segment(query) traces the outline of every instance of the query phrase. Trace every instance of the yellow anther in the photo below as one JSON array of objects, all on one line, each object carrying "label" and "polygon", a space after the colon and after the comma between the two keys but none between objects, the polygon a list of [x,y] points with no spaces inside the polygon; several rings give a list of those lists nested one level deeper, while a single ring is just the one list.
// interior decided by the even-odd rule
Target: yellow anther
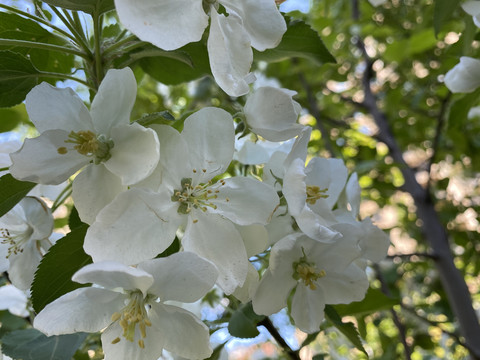
[{"label": "yellow anther", "polygon": [[306,196],[307,194],[306,202],[311,205],[314,205],[318,199],[322,198],[329,198],[327,197],[329,196],[324,193],[328,191],[328,189],[320,189],[318,186],[308,185],[306,187]]},{"label": "yellow anther", "polygon": [[121,315],[120,313],[116,312],[113,315],[112,313],[111,320],[113,322],[114,322],[120,319]]},{"label": "yellow anther", "polygon": [[198,219],[194,219],[193,222],[194,224],[198,223]]},{"label": "yellow anther", "polygon": [[143,340],[141,338],[138,342],[139,347],[143,349],[145,348],[145,345]]},{"label": "yellow anther", "polygon": [[59,147],[57,150],[57,152],[62,155],[68,154],[67,153],[68,151],[66,147]]},{"label": "yellow anther", "polygon": [[121,339],[118,337],[114,339],[111,343],[111,344],[115,344],[119,343]]},{"label": "yellow anther", "polygon": [[192,173],[197,173],[197,170],[195,169],[191,170],[194,172]]},{"label": "yellow anther", "polygon": [[202,172],[205,173],[206,173],[207,170],[206,169],[202,169]]}]

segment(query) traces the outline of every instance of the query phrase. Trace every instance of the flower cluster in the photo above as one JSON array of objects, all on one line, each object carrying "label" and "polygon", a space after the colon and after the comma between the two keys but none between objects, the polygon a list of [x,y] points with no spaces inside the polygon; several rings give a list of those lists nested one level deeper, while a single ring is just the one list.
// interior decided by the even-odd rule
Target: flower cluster
[{"label": "flower cluster", "polygon": [[[137,89],[133,71],[125,68],[107,72],[89,109],[71,89],[58,89],[45,83],[36,86],[27,96],[26,107],[30,118],[40,133],[38,137],[26,140],[21,148],[11,154],[10,172],[15,178],[43,184],[59,184],[73,177],[72,198],[81,220],[89,225],[84,241],[84,249],[94,262],[77,271],[71,280],[83,284],[94,284],[63,295],[46,306],[35,318],[34,326],[48,335],[100,331],[106,359],[158,359],[164,349],[185,358],[200,359],[211,355],[208,329],[197,316],[170,302],[190,303],[202,298],[216,284],[225,294],[235,296],[242,302],[252,301],[255,312],[269,316],[284,307],[293,292],[291,315],[297,327],[307,332],[319,331],[325,304],[347,303],[362,299],[368,287],[366,271],[368,261],[378,262],[385,256],[389,238],[368,219],[359,220],[360,191],[356,174],[349,175],[343,161],[316,157],[306,160],[311,128],[296,123],[302,107],[292,99],[296,92],[270,87],[260,88],[248,96],[242,113],[237,115],[249,137],[236,138],[234,118],[222,108],[206,107],[186,117],[181,132],[170,126],[156,124],[147,128],[129,120]],[[165,49],[174,49],[200,38],[211,16],[208,45],[213,75],[223,89],[231,95],[243,95],[249,91],[247,78],[252,57],[251,47],[261,50],[276,46],[285,30],[285,23],[272,0],[250,1],[144,1],[140,3],[115,0],[120,20],[138,36]],[[14,285],[28,290],[41,257],[48,249],[54,219],[43,200],[27,197],[1,220],[0,268],[9,273]],[[235,167],[253,164],[262,170],[255,176],[232,176],[232,160]],[[269,253],[260,272],[249,260],[253,256]],[[176,240],[180,245],[179,251],[165,257],[159,257]]]}]

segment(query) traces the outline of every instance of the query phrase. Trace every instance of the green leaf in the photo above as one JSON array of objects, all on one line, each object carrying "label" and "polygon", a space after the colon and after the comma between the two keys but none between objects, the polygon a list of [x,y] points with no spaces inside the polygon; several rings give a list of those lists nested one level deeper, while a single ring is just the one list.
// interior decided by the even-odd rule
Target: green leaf
[{"label": "green leaf", "polygon": [[68,224],[70,229],[72,230],[77,228],[78,227],[86,225],[86,224],[82,222],[79,216],[77,209],[74,207],[73,207],[70,213],[68,220]]},{"label": "green leaf", "polygon": [[240,338],[251,338],[255,337],[260,334],[256,325],[265,317],[255,314],[251,302],[246,304],[239,307],[232,315],[229,322],[228,329],[229,333],[233,336]]},{"label": "green leaf", "polygon": [[264,50],[264,52],[254,51],[254,59],[272,62],[279,61],[294,57],[299,57],[308,59],[319,65],[326,63],[336,63],[335,59],[330,53],[324,44],[317,32],[308,25],[302,21],[289,21],[289,17],[285,19],[289,22],[287,30],[280,43],[276,48]]},{"label": "green leaf", "polygon": [[88,286],[88,284],[80,284],[72,281],[71,278],[75,272],[84,266],[92,262],[91,257],[86,254],[83,249],[83,242],[88,226],[84,224],[73,230],[54,244],[43,258],[36,272],[32,287],[32,302],[34,310],[38,313],[49,303],[61,296],[78,288]]},{"label": "green leaf", "polygon": [[82,11],[91,14],[95,14],[99,15],[103,13],[114,9],[114,0],[44,0],[42,1],[51,5],[71,10]]},{"label": "green leaf", "polygon": [[48,337],[36,329],[27,329],[23,330],[16,330],[5,335],[2,339],[2,353],[14,359],[31,360],[70,360],[78,347],[82,344],[86,337],[86,333],[79,333]]},{"label": "green leaf", "polygon": [[[139,60],[139,64],[144,71],[155,79],[167,85],[175,85],[194,80],[210,74],[210,66],[208,56],[207,48],[205,44],[201,42],[188,44],[174,52],[169,52],[170,56],[166,58],[166,54],[159,56],[143,58]],[[186,58],[192,60],[187,63]]]},{"label": "green leaf", "polygon": [[28,123],[28,116],[24,104],[20,104],[16,106],[11,108],[6,108],[0,109],[0,132],[5,132],[13,130],[17,126],[22,123]]},{"label": "green leaf", "polygon": [[434,15],[434,19],[433,19],[435,35],[437,37],[442,27],[452,16],[454,12],[460,3],[460,0],[436,0],[435,2]]},{"label": "green leaf", "polygon": [[381,310],[390,309],[395,305],[399,304],[399,300],[390,298],[377,289],[369,288],[364,299],[358,302],[354,302],[346,305],[335,305],[334,307],[337,313],[342,317],[348,315],[362,315],[367,314]]},{"label": "green leaf", "polygon": [[384,54],[384,57],[387,61],[400,63],[405,60],[410,60],[415,55],[420,54],[435,47],[437,43],[437,41],[430,27],[426,29],[418,32],[409,37],[402,40],[393,42],[394,43],[389,44]]},{"label": "green leaf", "polygon": [[325,313],[326,317],[340,332],[346,336],[357,349],[364,353],[368,358],[368,355],[362,344],[359,334],[355,326],[352,322],[348,322],[344,323],[339,315],[332,306],[326,304],[325,309]]},{"label": "green leaf", "polygon": [[22,102],[30,90],[37,84],[40,73],[35,67],[30,60],[20,54],[9,51],[0,51],[0,107],[8,107],[16,105]]},{"label": "green leaf", "polygon": [[[0,38],[5,39],[23,40],[36,43],[41,43],[71,47],[71,45],[67,40],[48,31],[33,20],[27,19],[15,14],[0,12]],[[27,44],[25,47],[13,46],[1,46],[0,50],[10,50],[28,57],[35,67],[41,71],[70,73],[74,65],[74,55],[66,53],[35,48],[29,48]],[[55,79],[49,79],[53,85],[55,83]]]},{"label": "green leaf", "polygon": [[15,206],[20,200],[24,198],[31,189],[37,185],[34,183],[17,180],[10,175],[12,174],[6,174],[0,178],[0,217],[2,216]]}]

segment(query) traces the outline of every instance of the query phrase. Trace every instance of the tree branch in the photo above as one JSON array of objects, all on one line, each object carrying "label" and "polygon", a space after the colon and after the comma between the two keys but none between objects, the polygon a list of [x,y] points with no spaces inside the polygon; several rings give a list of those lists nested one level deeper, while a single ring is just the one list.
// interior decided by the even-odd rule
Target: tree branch
[{"label": "tree branch", "polygon": [[290,347],[285,341],[268,317],[265,317],[262,321],[257,324],[265,327],[276,341],[284,350],[287,355],[293,360],[300,360],[300,357],[298,351],[293,351]]}]

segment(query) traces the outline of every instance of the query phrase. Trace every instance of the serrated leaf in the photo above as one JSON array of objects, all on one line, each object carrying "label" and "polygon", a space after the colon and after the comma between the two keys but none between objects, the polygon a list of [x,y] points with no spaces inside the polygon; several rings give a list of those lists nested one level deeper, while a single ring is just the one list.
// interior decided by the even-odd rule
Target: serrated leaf
[{"label": "serrated leaf", "polygon": [[[41,43],[71,47],[71,44],[65,39],[60,37],[40,26],[39,24],[32,20],[24,18],[16,14],[0,12],[0,38],[5,39],[10,39],[21,40],[38,43]],[[74,65],[74,55],[60,52],[28,47],[28,43],[24,46],[1,46],[0,50],[10,50],[28,57],[37,70],[51,72],[70,73]],[[45,79],[54,84],[56,79]]]},{"label": "serrated leaf", "polygon": [[30,90],[37,84],[40,73],[35,67],[30,60],[20,54],[9,51],[0,51],[0,107],[8,107],[16,105],[22,102]]},{"label": "serrated leaf", "polygon": [[434,17],[433,22],[434,26],[435,36],[437,36],[440,31],[442,27],[452,16],[455,10],[458,6],[460,4],[460,0],[435,0]]},{"label": "serrated leaf", "polygon": [[[182,59],[163,56],[150,57],[140,59],[138,63],[144,71],[155,79],[167,85],[175,85],[194,80],[202,77],[211,73],[207,49],[206,45],[201,42],[191,43],[175,51],[175,53],[182,54]],[[191,60],[190,64],[182,60],[186,55]]]},{"label": "serrated leaf", "polygon": [[255,337],[260,334],[256,325],[265,317],[256,314],[253,310],[251,302],[246,304],[239,307],[232,315],[229,322],[228,329],[229,333],[233,336],[240,338],[251,338]]},{"label": "serrated leaf", "polygon": [[114,0],[44,0],[42,1],[51,5],[71,10],[82,11],[91,14],[95,14],[99,15],[107,11],[114,9]]},{"label": "serrated leaf", "polygon": [[32,286],[32,302],[34,310],[38,313],[49,303],[63,295],[78,288],[88,286],[88,284],[80,284],[72,281],[71,278],[75,272],[84,266],[92,262],[92,258],[83,251],[83,242],[88,226],[84,224],[73,230],[54,244],[43,258],[37,269]]},{"label": "serrated leaf", "polygon": [[283,36],[282,40],[276,48],[264,50],[264,52],[254,51],[254,59],[271,62],[280,61],[288,58],[297,57],[309,59],[318,65],[325,63],[336,63],[335,59],[327,49],[318,33],[308,25],[302,21],[290,21],[286,32]]},{"label": "serrated leaf", "polygon": [[344,323],[339,315],[332,306],[326,304],[325,309],[325,316],[342,334],[346,336],[355,347],[369,357],[367,353],[363,346],[360,336],[355,326],[352,322],[348,322]]},{"label": "serrated leaf", "polygon": [[363,315],[378,311],[392,308],[395,305],[399,304],[399,300],[390,298],[377,289],[369,288],[364,299],[358,302],[353,302],[349,304],[343,305],[344,304],[334,306],[337,313],[342,317],[348,315]]},{"label": "serrated leaf", "polygon": [[14,359],[31,360],[71,360],[78,347],[82,344],[86,337],[86,333],[79,333],[48,337],[36,329],[26,329],[11,332],[2,337],[2,353]]},{"label": "serrated leaf", "polygon": [[18,202],[26,196],[31,189],[37,185],[35,183],[27,182],[18,180],[12,177],[11,174],[6,174],[0,178],[0,217],[2,216],[15,206]]}]

